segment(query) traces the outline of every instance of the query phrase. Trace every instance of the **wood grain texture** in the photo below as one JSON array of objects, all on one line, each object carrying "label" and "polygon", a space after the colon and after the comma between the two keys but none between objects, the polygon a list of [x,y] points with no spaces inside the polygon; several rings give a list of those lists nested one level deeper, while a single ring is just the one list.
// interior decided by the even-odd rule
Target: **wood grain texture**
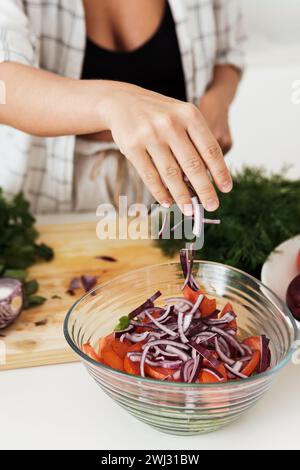
[{"label": "wood grain texture", "polygon": [[[0,370],[4,370],[77,361],[77,358],[65,341],[62,328],[65,315],[76,299],[82,295],[82,291],[72,297],[66,293],[70,280],[74,277],[86,274],[98,276],[98,284],[106,281],[129,270],[166,261],[159,249],[154,246],[151,240],[99,240],[96,235],[96,222],[82,222],[77,224],[63,224],[42,226],[38,227],[42,241],[50,245],[55,250],[55,259],[49,263],[44,262],[38,263],[30,270],[30,278],[37,279],[40,284],[39,294],[47,298],[45,304],[37,308],[24,311],[18,320],[10,327],[0,331],[0,339],[6,350],[6,364],[0,364]],[[100,255],[114,256],[118,261],[113,263],[95,259]],[[53,296],[58,296],[62,299],[54,299]]]}]

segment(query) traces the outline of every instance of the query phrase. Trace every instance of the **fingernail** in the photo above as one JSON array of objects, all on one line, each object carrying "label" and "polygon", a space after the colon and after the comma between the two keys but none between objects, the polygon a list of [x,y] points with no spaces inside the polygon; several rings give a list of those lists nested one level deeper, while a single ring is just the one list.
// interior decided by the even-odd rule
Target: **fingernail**
[{"label": "fingernail", "polygon": [[162,207],[166,209],[169,209],[171,206],[171,204],[167,202],[165,202],[161,204]]},{"label": "fingernail", "polygon": [[193,216],[194,213],[192,204],[180,204],[179,207],[181,211],[182,211],[185,216],[189,217]]},{"label": "fingernail", "polygon": [[214,211],[218,209],[219,205],[218,200],[214,199],[209,199],[204,205],[205,209],[208,211]]},{"label": "fingernail", "polygon": [[227,183],[223,184],[221,188],[222,190],[222,192],[226,193],[230,192],[233,188],[233,184],[232,181],[228,181]]}]

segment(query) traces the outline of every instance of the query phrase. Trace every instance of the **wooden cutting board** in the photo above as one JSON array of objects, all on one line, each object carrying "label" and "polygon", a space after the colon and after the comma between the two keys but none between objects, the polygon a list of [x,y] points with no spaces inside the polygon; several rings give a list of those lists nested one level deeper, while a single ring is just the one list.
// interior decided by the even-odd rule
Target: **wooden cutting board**
[{"label": "wooden cutting board", "polygon": [[[40,286],[39,294],[47,298],[46,302],[40,307],[23,312],[17,321],[10,327],[0,331],[0,340],[1,352],[6,348],[6,359],[5,364],[0,364],[0,370],[4,370],[78,361],[78,359],[67,344],[64,338],[62,327],[65,316],[70,307],[83,292],[73,298],[66,293],[70,280],[74,277],[86,274],[99,276],[98,283],[104,282],[118,275],[133,269],[166,261],[159,249],[155,247],[151,240],[99,240],[96,235],[96,222],[82,222],[75,224],[63,224],[42,226],[38,227],[41,240],[53,248],[55,252],[55,259],[49,263],[43,262],[36,264],[30,271],[30,278],[39,280]],[[95,258],[100,255],[114,256],[118,261],[114,263],[102,261]],[[52,298],[55,295],[61,298]]]}]

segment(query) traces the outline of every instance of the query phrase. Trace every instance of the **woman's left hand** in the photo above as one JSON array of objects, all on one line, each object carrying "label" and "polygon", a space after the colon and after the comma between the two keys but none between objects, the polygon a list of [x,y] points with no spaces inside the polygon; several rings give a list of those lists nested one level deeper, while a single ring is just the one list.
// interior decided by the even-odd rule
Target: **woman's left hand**
[{"label": "woman's left hand", "polygon": [[215,93],[213,90],[209,90],[203,97],[200,103],[199,107],[201,112],[206,120],[208,126],[218,142],[222,150],[224,155],[231,149],[233,144],[229,124],[228,107],[222,100],[219,94]]}]

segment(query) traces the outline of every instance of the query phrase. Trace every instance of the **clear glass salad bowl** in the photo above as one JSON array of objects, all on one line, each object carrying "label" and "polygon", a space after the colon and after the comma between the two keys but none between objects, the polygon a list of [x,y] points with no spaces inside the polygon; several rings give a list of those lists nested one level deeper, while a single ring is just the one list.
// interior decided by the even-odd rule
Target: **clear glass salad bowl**
[{"label": "clear glass salad bowl", "polygon": [[180,264],[175,262],[145,268],[130,272],[100,286],[76,302],[67,315],[64,325],[65,336],[70,346],[80,357],[90,374],[108,395],[135,417],[161,431],[176,435],[192,435],[211,432],[233,421],[255,404],[271,386],[281,368],[288,363],[293,352],[293,344],[297,336],[296,324],[288,309],[275,294],[253,277],[233,268],[220,264],[202,261],[195,261],[193,270],[196,280],[209,296],[216,297],[219,309],[230,301],[236,313],[239,327],[239,335],[240,339],[258,334],[265,334],[270,338],[271,360],[271,369],[259,375],[246,379],[210,384],[191,384],[161,381],[129,375],[112,369],[93,360],[82,352],[82,346],[89,341],[96,349],[99,338],[111,332],[119,319],[141,304],[159,289],[163,294],[155,304],[162,307],[166,298],[182,295],[183,276]]}]

